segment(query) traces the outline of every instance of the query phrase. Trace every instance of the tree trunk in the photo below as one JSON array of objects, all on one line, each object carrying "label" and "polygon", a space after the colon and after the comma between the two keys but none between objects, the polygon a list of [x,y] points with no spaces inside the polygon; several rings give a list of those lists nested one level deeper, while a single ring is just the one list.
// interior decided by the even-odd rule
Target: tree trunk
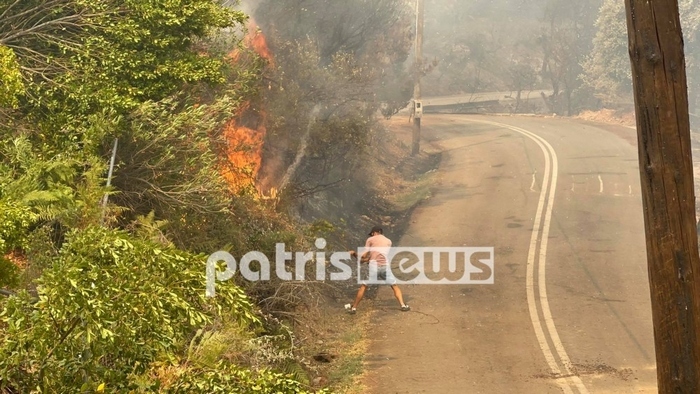
[{"label": "tree trunk", "polygon": [[677,0],[625,0],[629,38],[629,53],[631,58],[637,122],[640,170],[647,246],[647,254],[655,340],[658,384],[660,393],[700,393],[700,351],[698,337],[700,326],[700,260],[695,219],[694,190],[690,139],[686,74]]}]

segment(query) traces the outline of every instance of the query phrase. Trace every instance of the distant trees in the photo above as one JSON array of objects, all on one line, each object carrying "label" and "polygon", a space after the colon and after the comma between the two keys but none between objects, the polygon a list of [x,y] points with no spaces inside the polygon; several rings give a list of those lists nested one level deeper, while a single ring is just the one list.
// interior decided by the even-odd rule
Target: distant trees
[{"label": "distant trees", "polygon": [[[542,2],[515,0],[474,1],[428,0],[426,4],[426,19],[425,58],[437,60],[438,65],[425,79],[424,94],[439,95],[514,89],[514,64],[539,63],[536,80],[531,86],[537,89],[552,89],[553,93],[548,102],[551,111],[562,114],[574,114],[583,109],[611,103],[630,102],[631,83],[627,36],[623,2],[615,0],[549,0]],[[695,121],[700,121],[700,0],[679,0],[686,56],[690,107]]]},{"label": "distant trees", "polygon": [[509,33],[520,26],[512,21],[505,22],[509,9],[500,16],[483,16],[490,13],[493,7],[499,7],[499,4],[491,4],[487,2],[480,2],[481,8],[471,2],[447,1],[426,1],[425,26],[424,59],[437,61],[437,67],[425,76],[423,90],[425,95],[440,95],[489,90],[505,90],[506,70],[507,64],[502,61],[508,56],[506,48],[514,43]]},{"label": "distant trees", "polygon": [[[547,102],[550,111],[562,114],[573,114],[596,103],[593,93],[594,87],[583,81],[584,65],[590,57],[601,0],[568,1],[564,0],[550,0],[543,2],[536,2],[517,0],[506,0],[463,2],[432,0],[426,10],[426,57],[436,58],[440,64],[426,79],[426,93],[436,95],[512,89],[518,91],[524,65],[536,66],[536,76],[526,84],[535,89],[550,89],[554,92]],[[457,21],[455,15],[462,15]]]},{"label": "distant trees", "polygon": [[612,0],[604,0],[603,4],[599,10],[597,20],[595,25],[597,29],[593,43],[593,49],[583,64],[584,68],[583,80],[599,94],[606,103],[617,102],[621,99],[628,101],[631,99],[632,88],[631,71],[628,52],[627,28],[624,2]]},{"label": "distant trees", "polygon": [[[438,58],[439,66],[427,78],[426,91],[433,95],[490,91],[511,90],[516,93],[524,88],[552,89],[554,93],[548,102],[551,111],[563,114],[573,114],[585,105],[590,94],[583,89],[579,77],[582,70],[581,63],[590,50],[593,24],[599,0],[588,0],[573,2],[562,0],[551,0],[539,3],[514,0],[459,2],[434,0],[426,13],[426,56]],[[453,15],[462,15],[461,20],[454,20]]]},{"label": "distant trees", "polygon": [[683,28],[686,62],[686,69],[688,84],[689,105],[691,116],[691,124],[696,127],[700,120],[700,1],[696,0],[679,0],[679,7],[681,22]]},{"label": "distant trees", "polygon": [[[596,24],[597,31],[593,43],[593,49],[583,64],[584,68],[583,80],[596,91],[606,103],[613,103],[621,101],[631,101],[632,84],[631,77],[631,70],[628,52],[628,43],[624,4],[614,0],[605,0],[598,12]],[[679,0],[679,8],[684,38],[688,84],[690,112],[698,115],[700,100],[700,3],[696,0]],[[697,116],[691,119],[697,121]]]},{"label": "distant trees", "polygon": [[533,88],[537,82],[537,75],[536,71],[526,58],[523,62],[515,61],[508,68],[510,76],[508,83],[509,89],[516,92],[516,103],[512,111],[516,113],[521,109],[521,94],[523,90],[529,90]]},{"label": "distant trees", "polygon": [[581,64],[590,51],[594,19],[596,14],[596,6],[597,0],[591,0],[572,2],[565,0],[550,0],[545,8],[542,30],[538,40],[543,54],[541,74],[551,85],[553,92],[551,99],[550,108],[553,112],[571,115],[579,110],[586,97],[585,93],[581,91],[582,84],[580,78],[582,71]]}]

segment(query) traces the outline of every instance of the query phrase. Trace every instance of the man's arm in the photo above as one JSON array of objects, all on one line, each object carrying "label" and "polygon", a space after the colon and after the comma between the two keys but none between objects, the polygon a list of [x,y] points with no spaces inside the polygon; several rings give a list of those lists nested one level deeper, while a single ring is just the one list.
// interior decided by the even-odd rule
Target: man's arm
[{"label": "man's arm", "polygon": [[[371,244],[370,246],[370,241],[369,237],[366,241],[365,246],[364,246],[362,255],[360,257],[360,261],[361,263],[365,263],[369,262],[370,256]],[[350,251],[351,256],[353,257],[357,257],[357,252],[355,251]]]},{"label": "man's arm", "polygon": [[[370,253],[369,251],[365,251],[360,257],[360,261],[361,263],[365,263],[369,262]],[[357,257],[357,252],[353,250],[354,251],[349,251],[350,255],[353,257]]]}]

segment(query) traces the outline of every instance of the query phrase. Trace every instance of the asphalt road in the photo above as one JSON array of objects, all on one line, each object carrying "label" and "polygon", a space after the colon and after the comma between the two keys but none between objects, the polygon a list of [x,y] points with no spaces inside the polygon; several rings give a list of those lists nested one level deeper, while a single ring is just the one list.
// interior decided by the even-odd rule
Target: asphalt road
[{"label": "asphalt road", "polygon": [[438,115],[423,117],[423,147],[443,151],[443,159],[436,174],[432,197],[415,210],[408,232],[394,244],[399,246],[493,246],[495,251],[494,285],[406,285],[401,288],[414,311],[400,313],[389,289],[379,289],[376,302],[377,310],[373,319],[366,383],[374,393],[656,393],[655,363],[638,167],[631,131],[620,126],[603,126],[574,120],[532,117]]}]

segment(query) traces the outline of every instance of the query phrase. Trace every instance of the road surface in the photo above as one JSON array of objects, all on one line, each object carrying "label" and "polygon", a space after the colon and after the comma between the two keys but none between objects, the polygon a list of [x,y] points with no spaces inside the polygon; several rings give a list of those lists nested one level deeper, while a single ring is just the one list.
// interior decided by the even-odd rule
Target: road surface
[{"label": "road surface", "polygon": [[374,393],[656,393],[655,362],[638,166],[632,131],[621,126],[602,126],[575,120],[532,117],[436,115],[423,117],[424,145],[443,151],[443,159],[435,176],[433,195],[414,212],[408,232],[394,244],[398,246],[493,246],[495,250],[495,283],[491,285],[405,285],[402,290],[413,311],[406,313],[399,312],[389,289],[378,289],[370,335],[372,339],[366,360],[368,371],[365,382]]}]

